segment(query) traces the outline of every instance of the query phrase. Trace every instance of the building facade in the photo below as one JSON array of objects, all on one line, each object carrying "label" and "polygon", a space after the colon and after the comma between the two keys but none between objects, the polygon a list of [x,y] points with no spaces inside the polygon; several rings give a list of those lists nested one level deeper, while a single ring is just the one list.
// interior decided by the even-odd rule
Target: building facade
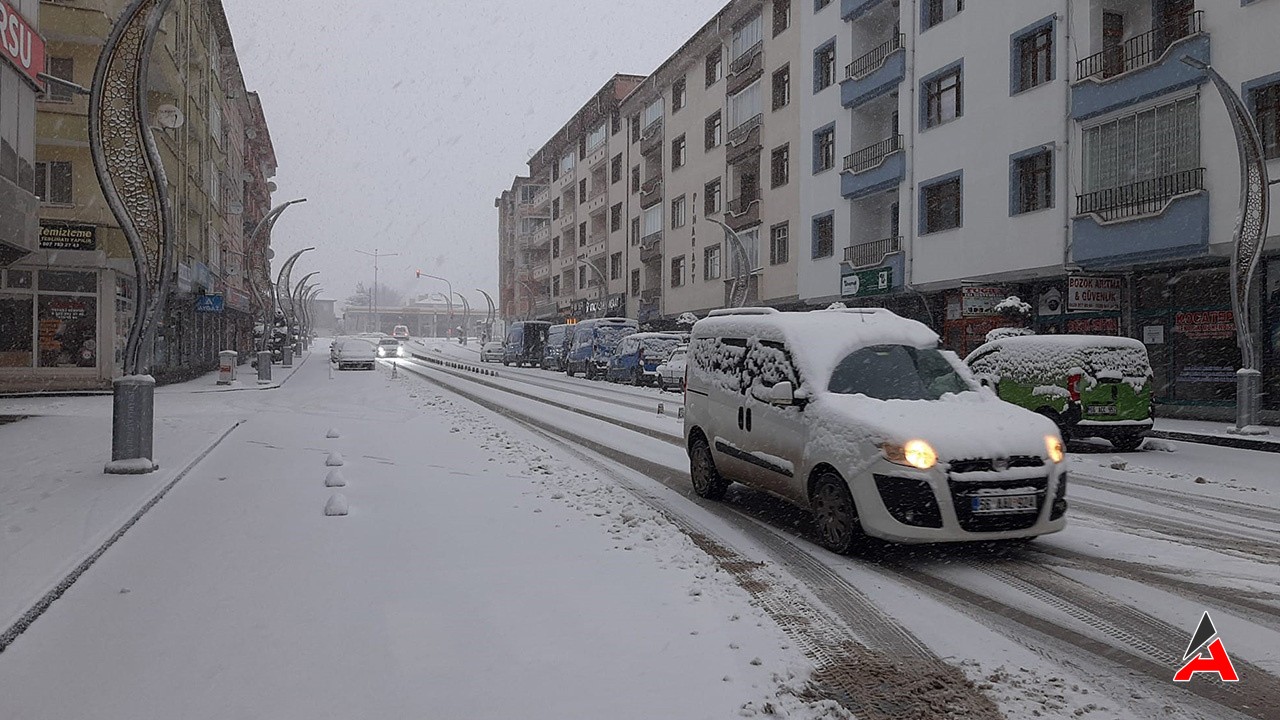
[{"label": "building facade", "polygon": [[[261,151],[245,141],[250,129],[262,123],[245,89],[223,8],[217,0],[178,0],[167,11],[152,55],[149,90],[155,136],[168,179],[175,231],[173,289],[157,339],[152,372],[161,382],[188,377],[215,368],[219,349],[236,349],[247,355],[252,343],[253,322],[248,301],[244,232],[249,205],[262,206],[263,198],[249,199],[255,170],[261,174]],[[125,238],[104,199],[92,163],[88,139],[88,97],[51,82],[37,99],[34,182],[39,202],[39,235],[35,249],[8,269],[24,286],[12,288],[31,309],[19,322],[0,326],[7,344],[26,344],[27,354],[0,369],[0,388],[7,390],[56,390],[105,388],[120,371],[135,298],[134,268]],[[42,2],[48,73],[84,87],[90,86],[99,53],[124,0],[96,0],[73,4]],[[197,312],[197,301],[214,294],[223,300],[221,313]]]},{"label": "building facade", "polygon": [[[38,76],[45,68],[45,42],[38,29],[38,0],[0,0],[0,28],[5,28],[4,38],[0,39],[0,171],[0,269],[27,255],[35,249],[38,232],[38,201],[35,191],[35,99],[43,84]],[[0,323],[19,310],[12,300],[0,299]],[[8,353],[24,353],[23,347],[0,347],[0,368],[8,362]]]}]

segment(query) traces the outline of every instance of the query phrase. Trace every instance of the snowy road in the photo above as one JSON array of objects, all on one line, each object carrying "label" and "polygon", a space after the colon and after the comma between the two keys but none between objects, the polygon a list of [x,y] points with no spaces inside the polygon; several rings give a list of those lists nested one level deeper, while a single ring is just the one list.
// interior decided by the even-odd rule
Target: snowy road
[{"label": "snowy road", "polygon": [[[880,623],[883,635],[915,639],[931,659],[946,658],[994,697],[1007,716],[1043,715],[1115,717],[1273,717],[1280,700],[1280,481],[1274,472],[1276,455],[1177,442],[1151,442],[1149,450],[1119,455],[1103,444],[1073,443],[1070,526],[1025,548],[877,548],[853,559],[833,556],[807,541],[805,517],[772,498],[737,487],[725,504],[706,503],[691,496],[675,394],[581,380],[535,370],[501,369],[497,378],[452,371],[433,362],[409,361],[411,371],[502,414],[542,430],[572,451],[594,456],[631,480],[641,494],[661,487],[681,499],[665,511],[683,522],[716,523],[720,539],[741,556],[790,578],[815,596],[809,611],[849,625],[865,648],[903,655],[913,643],[877,642],[864,628]],[[1211,611],[1245,681],[1232,685],[1201,681],[1175,686],[1170,681],[1201,612]],[[462,348],[440,345],[417,351],[425,359],[471,360]],[[656,413],[661,401],[669,414]]]}]

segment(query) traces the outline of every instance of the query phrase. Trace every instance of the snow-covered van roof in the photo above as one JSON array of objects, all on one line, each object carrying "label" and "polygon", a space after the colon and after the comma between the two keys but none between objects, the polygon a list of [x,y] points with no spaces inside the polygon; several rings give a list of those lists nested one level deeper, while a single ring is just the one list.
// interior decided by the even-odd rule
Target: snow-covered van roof
[{"label": "snow-covered van roof", "polygon": [[882,308],[827,309],[804,312],[782,312],[769,308],[744,308],[714,311],[693,326],[692,338],[711,337],[771,340],[785,342],[797,367],[804,376],[824,379],[842,359],[855,350],[873,345],[896,344],[919,348],[932,348],[938,345],[939,337],[924,324],[902,317]]}]

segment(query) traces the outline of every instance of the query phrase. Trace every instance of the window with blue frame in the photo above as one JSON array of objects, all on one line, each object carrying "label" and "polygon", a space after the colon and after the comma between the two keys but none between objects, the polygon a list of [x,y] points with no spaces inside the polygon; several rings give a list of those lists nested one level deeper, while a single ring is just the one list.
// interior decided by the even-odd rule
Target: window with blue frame
[{"label": "window with blue frame", "polygon": [[953,17],[964,9],[964,0],[923,0],[921,7],[921,28],[922,32]]},{"label": "window with blue frame", "polygon": [[1010,162],[1010,215],[1016,215],[1033,212],[1053,207],[1053,152],[1051,148],[1037,148],[1032,150],[1012,156]]},{"label": "window with blue frame", "polygon": [[834,122],[813,132],[813,170],[815,174],[833,168],[835,161],[835,131]]},{"label": "window with blue frame", "polygon": [[812,225],[812,237],[811,258],[814,260],[834,256],[834,211],[813,218]]},{"label": "window with blue frame", "polygon": [[957,172],[921,184],[920,195],[921,214],[920,219],[920,234],[935,233],[962,227],[963,183],[962,173]]},{"label": "window with blue frame", "polygon": [[1054,21],[1051,17],[1012,36],[1011,45],[1011,93],[1018,93],[1048,83],[1054,79],[1055,65]]},{"label": "window with blue frame", "polygon": [[834,84],[836,67],[836,50],[835,39],[833,38],[813,51],[813,78],[814,92],[816,93]]},{"label": "window with blue frame", "polygon": [[949,122],[963,116],[963,64],[957,63],[925,78],[921,83],[924,100],[922,123],[923,127],[930,128]]}]

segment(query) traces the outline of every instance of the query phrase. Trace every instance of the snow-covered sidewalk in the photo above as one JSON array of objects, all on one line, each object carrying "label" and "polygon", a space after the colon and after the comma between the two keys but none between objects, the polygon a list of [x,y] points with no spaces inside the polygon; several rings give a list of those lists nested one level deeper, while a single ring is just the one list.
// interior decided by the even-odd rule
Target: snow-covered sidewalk
[{"label": "snow-covered sidewalk", "polygon": [[[478,411],[413,380],[376,373],[334,373],[315,357],[277,392],[186,396],[187,413],[218,399],[226,411],[204,413],[203,441],[229,420],[245,420],[0,657],[0,690],[5,718],[422,718],[733,717],[769,711],[788,717],[842,717],[830,703],[800,700],[810,666],[778,628],[689,538],[586,466],[548,457],[533,436],[506,422],[467,434],[456,420]],[[61,437],[24,430],[32,465],[72,443]],[[62,567],[91,541],[43,553],[45,568]],[[13,430],[47,421],[49,434],[74,418],[33,418],[0,429],[0,442]],[[64,481],[84,503],[82,487],[106,485],[101,476],[80,475]],[[340,493],[350,514],[327,518],[323,509]],[[0,554],[0,573],[9,583],[12,560]],[[161,419],[174,409],[157,400]],[[128,502],[113,505],[118,520]]]}]

